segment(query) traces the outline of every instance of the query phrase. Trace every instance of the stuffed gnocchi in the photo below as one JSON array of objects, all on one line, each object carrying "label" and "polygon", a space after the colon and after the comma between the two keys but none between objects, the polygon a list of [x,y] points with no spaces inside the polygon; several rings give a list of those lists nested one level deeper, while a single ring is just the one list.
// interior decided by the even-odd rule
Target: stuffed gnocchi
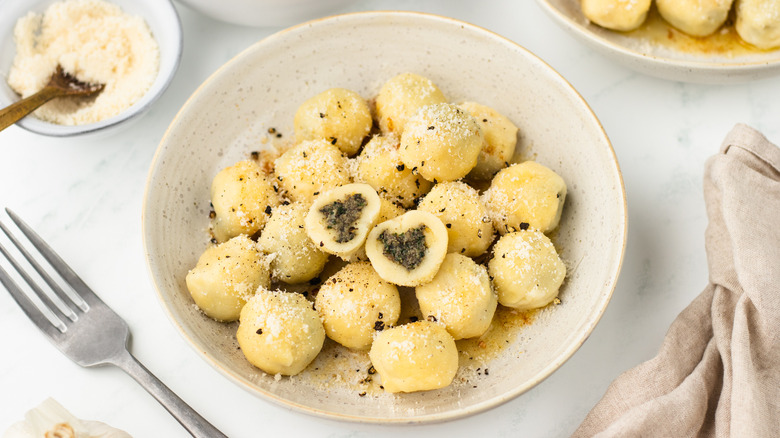
[{"label": "stuffed gnocchi", "polygon": [[485,140],[481,127],[470,113],[452,104],[442,103],[422,107],[408,120],[401,138],[400,155],[402,163],[431,182],[453,181],[466,176],[476,165]]},{"label": "stuffed gnocchi", "polygon": [[402,162],[399,152],[400,140],[395,135],[377,135],[372,138],[363,149],[357,159],[357,172],[356,179],[372,186],[381,196],[406,208],[412,207],[419,198],[430,190],[432,183],[413,171]]},{"label": "stuffed gnocchi", "polygon": [[305,229],[312,242],[324,251],[348,260],[361,249],[370,230],[375,223],[381,208],[380,198],[370,185],[358,183],[345,185],[326,192],[316,199],[310,208],[305,219]]},{"label": "stuffed gnocchi", "polygon": [[458,106],[469,112],[480,126],[485,137],[485,141],[478,157],[477,163],[473,169],[469,172],[468,177],[479,180],[489,180],[500,170],[508,165],[514,154],[517,143],[518,128],[509,119],[492,108],[475,102],[464,102]]},{"label": "stuffed gnocchi", "polygon": [[435,215],[419,210],[414,210],[380,224],[373,228],[366,241],[366,254],[380,277],[389,282],[404,286],[416,286],[429,281],[435,276],[446,255],[448,238],[445,226]]}]

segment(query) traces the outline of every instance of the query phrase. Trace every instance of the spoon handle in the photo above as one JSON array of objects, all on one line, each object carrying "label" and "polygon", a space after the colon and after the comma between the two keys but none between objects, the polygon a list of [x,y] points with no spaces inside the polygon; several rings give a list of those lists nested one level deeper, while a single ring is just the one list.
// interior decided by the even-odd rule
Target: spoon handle
[{"label": "spoon handle", "polygon": [[63,90],[53,87],[47,86],[36,93],[26,98],[20,100],[3,109],[0,109],[0,131],[15,123],[32,112],[39,107],[50,100],[65,94]]}]

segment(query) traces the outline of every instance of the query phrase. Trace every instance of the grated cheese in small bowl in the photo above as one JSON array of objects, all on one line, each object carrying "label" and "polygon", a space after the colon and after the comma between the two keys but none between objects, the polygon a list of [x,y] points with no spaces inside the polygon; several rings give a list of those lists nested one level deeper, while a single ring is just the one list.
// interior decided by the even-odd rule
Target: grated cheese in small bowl
[{"label": "grated cheese in small bowl", "polygon": [[59,64],[66,73],[83,82],[104,84],[104,89],[96,96],[85,98],[59,98],[49,102],[17,124],[36,133],[57,136],[69,136],[96,131],[115,125],[143,112],[166,88],[177,68],[181,52],[181,29],[178,16],[170,1],[88,0],[61,0],[56,2],[29,2],[23,5],[11,4],[0,18],[0,49],[9,55],[0,58],[0,107],[36,93],[46,85]]}]

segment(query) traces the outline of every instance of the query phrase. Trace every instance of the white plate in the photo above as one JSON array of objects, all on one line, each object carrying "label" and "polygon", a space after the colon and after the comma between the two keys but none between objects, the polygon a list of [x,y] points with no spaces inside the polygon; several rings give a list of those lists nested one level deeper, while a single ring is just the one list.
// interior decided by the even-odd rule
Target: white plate
[{"label": "white plate", "polygon": [[[703,53],[695,49],[685,49],[669,44],[662,44],[648,38],[639,38],[636,34],[611,31],[591,23],[582,13],[579,0],[537,0],[541,7],[559,24],[578,38],[615,61],[642,73],[661,78],[686,82],[713,83],[743,82],[772,76],[780,73],[780,49],[765,51],[756,50],[751,53],[744,47],[739,47],[732,53]],[[681,39],[686,37],[673,30]]]},{"label": "white plate", "polygon": [[[370,12],[338,16],[302,24],[261,40],[222,67],[197,90],[179,112],[161,142],[149,174],[143,212],[143,235],[148,265],[164,309],[187,340],[206,361],[249,392],[300,411],[343,420],[398,423],[440,421],[483,411],[518,396],[543,380],[564,363],[586,339],[601,316],[613,292],[621,264],[626,236],[626,207],[622,179],[613,149],[599,122],[583,99],[561,76],[534,55],[513,42],[478,27],[452,19],[418,13]],[[375,96],[383,82],[399,73],[410,71],[430,77],[451,101],[475,100],[493,107],[520,127],[519,156],[533,157],[557,171],[568,183],[569,190],[556,241],[571,271],[559,295],[564,304],[543,309],[532,324],[522,327],[486,365],[490,375],[462,368],[452,386],[435,391],[394,395],[381,392],[361,397],[359,379],[367,377],[368,355],[350,353],[328,341],[320,357],[299,376],[277,380],[250,365],[237,348],[234,324],[217,323],[201,314],[186,289],[185,276],[208,244],[209,187],[218,170],[248,157],[250,152],[263,147],[263,139],[272,127],[286,139],[291,137],[293,116],[299,104],[313,95],[332,87],[351,88],[367,98]],[[342,361],[342,367],[329,366]]]}]

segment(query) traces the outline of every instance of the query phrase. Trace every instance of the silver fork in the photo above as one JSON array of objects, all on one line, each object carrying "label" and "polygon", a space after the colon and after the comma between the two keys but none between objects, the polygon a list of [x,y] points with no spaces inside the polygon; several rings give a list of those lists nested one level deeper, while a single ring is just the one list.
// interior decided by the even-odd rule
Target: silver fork
[{"label": "silver fork", "polygon": [[0,252],[8,261],[39,298],[50,313],[49,317],[37,307],[0,265],[0,281],[27,315],[61,352],[78,364],[84,367],[111,364],[120,368],[142,385],[192,436],[213,438],[226,437],[176,395],[139,362],[128,350],[129,330],[125,321],[103,302],[53,250],[25,223],[14,213],[6,208],[8,215],[21,231],[49,264],[74,291],[63,290],[1,221],[0,227],[19,251],[49,287],[52,296],[46,293],[28,274],[0,243]]}]

